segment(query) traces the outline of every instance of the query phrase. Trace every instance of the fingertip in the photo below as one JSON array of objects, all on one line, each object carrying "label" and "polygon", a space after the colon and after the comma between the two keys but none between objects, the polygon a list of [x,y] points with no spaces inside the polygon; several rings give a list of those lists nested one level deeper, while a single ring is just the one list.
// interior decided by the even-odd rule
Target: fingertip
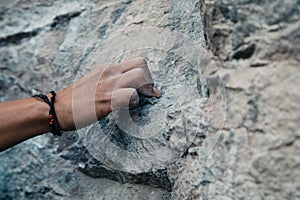
[{"label": "fingertip", "polygon": [[132,88],[122,88],[115,91],[114,92],[112,96],[111,105],[111,110],[114,110],[122,108],[131,108],[136,107],[139,103],[139,97],[137,92],[136,89]]},{"label": "fingertip", "polygon": [[154,96],[157,98],[160,98],[162,94],[160,89],[159,89],[155,87],[153,87]]},{"label": "fingertip", "polygon": [[136,90],[135,89],[130,98],[129,104],[129,108],[133,108],[137,106],[139,103],[139,96]]}]

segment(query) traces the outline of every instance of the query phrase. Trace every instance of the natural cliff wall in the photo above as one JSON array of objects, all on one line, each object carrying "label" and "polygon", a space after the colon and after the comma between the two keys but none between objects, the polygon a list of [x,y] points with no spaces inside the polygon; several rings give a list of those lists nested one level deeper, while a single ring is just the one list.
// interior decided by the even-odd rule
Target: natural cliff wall
[{"label": "natural cliff wall", "polygon": [[300,199],[300,173],[298,169],[300,165],[299,130],[300,110],[299,35],[299,0],[278,1],[230,0],[213,1],[177,0],[67,1],[37,1],[28,2],[17,0],[1,2],[0,19],[0,100],[4,101],[27,97],[39,92],[45,93],[52,89],[59,90],[72,83],[96,65],[103,62],[118,62],[139,56],[146,58],[155,81],[164,93],[160,100],[143,98],[135,110],[115,112],[92,126],[73,132],[64,133],[62,137],[54,137],[49,134],[31,139],[0,154],[0,199],[286,199]]},{"label": "natural cliff wall", "polygon": [[227,197],[231,199],[298,199],[300,186],[299,178],[300,174],[299,168],[300,154],[299,146],[300,92],[299,88],[300,80],[299,56],[300,32],[300,2],[296,0],[284,1],[246,1],[242,0],[234,1],[220,0],[222,1],[206,1],[203,14],[205,18],[205,32],[208,46],[220,62],[222,67],[219,71],[226,89],[227,111],[224,126],[224,137],[222,143],[218,145],[210,156],[213,162],[209,162],[208,168],[211,173],[211,178],[208,191],[213,191],[207,196],[212,199]]}]

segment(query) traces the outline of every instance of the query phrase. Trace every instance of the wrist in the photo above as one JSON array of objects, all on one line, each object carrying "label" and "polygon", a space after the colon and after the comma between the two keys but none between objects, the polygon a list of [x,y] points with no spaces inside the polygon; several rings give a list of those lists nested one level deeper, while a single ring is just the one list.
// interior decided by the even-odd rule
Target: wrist
[{"label": "wrist", "polygon": [[[54,104],[55,109],[58,122],[62,131],[68,131],[75,130],[73,119],[72,108],[72,104],[69,102],[73,102],[68,100],[69,98],[66,92],[64,91],[59,91],[61,92],[57,92],[56,97]],[[52,95],[51,93],[47,94],[47,95],[49,99],[53,96]]]},{"label": "wrist", "polygon": [[[39,131],[37,131],[35,132],[39,134],[43,133],[50,132],[51,129],[50,129],[48,121],[49,115],[49,109],[50,109],[48,105],[44,102],[42,100],[38,99],[39,100],[35,100],[33,105],[31,109],[33,109],[33,110],[31,114],[33,115],[31,116],[35,116],[35,119],[32,120],[37,122],[37,124],[36,126]],[[30,110],[29,107],[28,110]]]}]

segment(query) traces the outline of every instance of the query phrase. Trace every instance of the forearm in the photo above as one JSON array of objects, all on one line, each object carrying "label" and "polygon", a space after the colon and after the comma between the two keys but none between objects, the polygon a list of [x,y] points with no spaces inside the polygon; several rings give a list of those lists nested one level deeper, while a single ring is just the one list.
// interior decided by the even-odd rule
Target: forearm
[{"label": "forearm", "polygon": [[[108,115],[111,111],[122,107],[131,108],[137,106],[139,102],[138,93],[150,97],[155,97],[160,98],[162,92],[155,87],[145,59],[141,58],[140,58],[118,64],[106,65],[100,65],[69,87],[59,92],[55,96],[55,100],[54,105],[56,114],[53,114],[54,109],[51,109],[51,116],[56,116],[62,131],[69,131],[84,127],[101,119]],[[25,99],[19,100],[4,103],[0,103],[0,152],[25,140],[50,131],[55,132],[53,125],[57,125],[54,120],[49,122],[49,111],[53,102],[49,103],[44,102],[41,98],[29,98]],[[48,99],[51,99],[52,94],[48,94]]]},{"label": "forearm", "polygon": [[36,136],[51,131],[48,124],[49,110],[49,106],[44,102],[38,99],[34,98],[28,98],[24,99],[8,102],[0,103],[0,108],[1,112],[0,117],[0,152],[10,147],[23,141]]}]

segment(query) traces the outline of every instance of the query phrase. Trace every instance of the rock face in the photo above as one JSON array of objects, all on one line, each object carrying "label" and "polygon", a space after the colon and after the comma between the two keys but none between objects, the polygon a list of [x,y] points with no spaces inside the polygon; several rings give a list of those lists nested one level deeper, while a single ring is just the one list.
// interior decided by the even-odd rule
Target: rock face
[{"label": "rock face", "polygon": [[299,63],[299,48],[300,40],[299,1],[293,0],[283,2],[279,1],[230,1],[205,1],[203,11],[206,37],[208,45],[214,54],[220,61],[222,68],[219,72],[226,89],[227,109],[222,141],[206,159],[202,161],[202,165],[208,175],[207,194],[208,199],[216,199],[226,197],[230,199],[299,199],[300,175],[299,166],[300,156],[299,143],[300,91],[298,86],[300,82]]},{"label": "rock face", "polygon": [[37,137],[16,146],[0,154],[0,199],[286,199],[300,199],[299,147],[300,93],[298,87],[300,83],[299,54],[300,4],[298,0],[272,1],[237,0],[233,2],[225,0],[217,1],[172,0],[132,1],[43,1],[27,2],[19,0],[1,2],[0,29],[0,100],[4,101],[27,97],[40,92],[45,93],[52,89],[59,90],[72,83],[98,64],[103,62],[114,63],[140,56],[146,58],[156,84],[161,88],[163,95],[161,99],[141,98],[140,104],[136,109],[115,111],[99,122],[78,131],[64,133],[62,137],[54,137],[50,134]]}]

